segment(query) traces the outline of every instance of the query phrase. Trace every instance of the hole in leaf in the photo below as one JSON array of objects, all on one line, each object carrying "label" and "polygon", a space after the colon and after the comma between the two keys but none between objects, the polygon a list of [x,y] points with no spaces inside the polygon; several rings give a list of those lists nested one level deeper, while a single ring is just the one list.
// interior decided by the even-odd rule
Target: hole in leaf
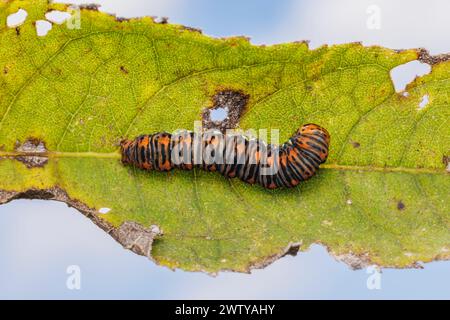
[{"label": "hole in leaf", "polygon": [[416,77],[421,76],[428,74],[431,70],[431,66],[428,64],[417,61],[419,60],[415,60],[405,64],[397,66],[390,71],[391,78],[394,84],[396,92],[402,92],[410,82],[412,82]]},{"label": "hole in leaf", "polygon": [[404,255],[408,257],[412,257],[414,254],[410,252],[405,252]]},{"label": "hole in leaf", "polygon": [[205,129],[218,129],[224,132],[228,129],[233,129],[237,127],[241,116],[248,102],[249,96],[239,91],[229,90],[224,90],[217,93],[212,97],[213,107],[204,109],[202,116],[202,124]]},{"label": "hole in leaf", "polygon": [[418,110],[421,110],[427,106],[429,102],[429,95],[427,94],[425,94],[422,98],[421,102],[419,104]]},{"label": "hole in leaf", "polygon": [[397,209],[400,210],[401,210],[405,209],[405,205],[401,200],[399,201],[398,201],[397,205]]},{"label": "hole in leaf", "polygon": [[65,22],[67,20],[71,18],[71,14],[70,13],[56,10],[54,10],[47,12],[45,15],[46,19],[51,22],[57,24],[61,24]]},{"label": "hole in leaf", "polygon": [[152,233],[162,235],[163,233],[163,231],[158,227],[160,226],[155,225],[151,225],[150,228],[150,230]]},{"label": "hole in leaf", "polygon": [[50,22],[43,20],[37,20],[35,24],[37,35],[41,37],[46,36],[48,32],[52,29],[52,25]]},{"label": "hole in leaf", "polygon": [[226,119],[228,115],[228,107],[224,107],[226,108],[218,108],[210,111],[210,117],[211,121],[216,121],[214,122],[221,121],[222,121]]},{"label": "hole in leaf", "polygon": [[112,210],[109,208],[101,208],[97,211],[101,214],[106,214]]},{"label": "hole in leaf", "polygon": [[28,14],[25,10],[21,9],[19,9],[16,13],[10,14],[7,18],[7,26],[11,28],[14,28],[23,24]]}]

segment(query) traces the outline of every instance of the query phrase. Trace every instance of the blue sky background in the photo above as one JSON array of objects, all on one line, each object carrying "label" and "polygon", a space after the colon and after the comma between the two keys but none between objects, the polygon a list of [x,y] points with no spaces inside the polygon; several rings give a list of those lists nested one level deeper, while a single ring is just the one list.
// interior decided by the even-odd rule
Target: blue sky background
[{"label": "blue sky background", "polygon": [[[266,298],[285,299],[322,298],[338,299],[353,298],[359,299],[402,298],[450,298],[450,262],[435,262],[426,264],[424,270],[383,270],[380,290],[368,290],[366,284],[369,274],[364,270],[354,271],[330,257],[323,247],[316,245],[307,252],[283,258],[263,270],[255,270],[251,274],[221,273],[216,278],[204,274],[169,270],[124,249],[77,211],[58,202],[19,200],[0,207],[0,298],[66,298],[70,299],[89,298],[209,299],[222,298],[245,299],[261,299]],[[448,21],[450,2],[445,0],[375,1],[356,0],[272,1],[247,1],[168,0],[160,1],[138,0],[96,1],[102,4],[102,10],[126,17],[148,15],[169,17],[170,21],[202,29],[209,36],[249,35],[255,44],[269,44],[308,39],[312,48],[322,45],[358,41],[368,45],[377,44],[393,48],[427,47],[433,54],[450,52],[450,28]],[[381,30],[371,30],[366,27],[367,6],[377,4],[381,10]],[[81,269],[81,290],[69,290],[66,286],[68,265],[78,265]],[[408,71],[395,76],[395,82],[406,83],[416,74],[423,73],[426,67],[416,62]]]}]

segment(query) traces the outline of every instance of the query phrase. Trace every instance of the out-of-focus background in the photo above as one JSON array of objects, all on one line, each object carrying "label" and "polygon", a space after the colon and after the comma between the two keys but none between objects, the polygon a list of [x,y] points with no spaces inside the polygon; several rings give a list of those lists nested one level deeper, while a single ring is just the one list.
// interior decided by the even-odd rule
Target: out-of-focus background
[{"label": "out-of-focus background", "polygon": [[[352,271],[344,264],[334,260],[323,247],[317,245],[295,257],[284,257],[262,270],[254,270],[252,274],[220,273],[216,278],[205,274],[169,270],[124,249],[83,215],[62,203],[43,201],[18,200],[0,207],[0,298],[53,298],[68,299],[91,298],[208,299],[222,298],[245,299],[293,299],[314,298],[343,299],[347,298],[376,299],[405,298],[450,299],[450,262],[436,262],[425,264],[422,270],[398,270],[386,269],[380,274],[377,288],[373,288],[373,270]],[[450,52],[450,26],[448,18],[450,0],[381,0],[377,1],[355,0],[296,0],[274,1],[262,0],[226,1],[190,0],[96,0],[101,6],[100,10],[126,17],[136,17],[144,15],[168,17],[170,22],[202,29],[205,34],[218,37],[237,35],[250,36],[253,44],[269,44],[310,39],[310,47],[315,48],[321,45],[361,41],[366,45],[376,44],[396,49],[419,47],[425,47],[433,54]],[[418,62],[393,73],[393,81],[399,90],[415,76],[429,71],[429,67]],[[71,265],[80,271],[81,289],[68,289],[67,282]],[[94,1],[74,1],[57,2],[90,3]]]}]

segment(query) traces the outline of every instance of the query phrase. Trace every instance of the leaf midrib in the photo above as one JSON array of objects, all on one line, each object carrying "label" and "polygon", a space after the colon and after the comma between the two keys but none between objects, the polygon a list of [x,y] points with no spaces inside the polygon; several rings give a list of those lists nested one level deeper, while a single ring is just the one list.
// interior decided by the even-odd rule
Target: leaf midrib
[{"label": "leaf midrib", "polygon": [[[445,169],[437,168],[422,168],[400,167],[391,167],[387,166],[383,167],[366,165],[367,166],[335,164],[337,163],[332,163],[328,164],[322,164],[321,169],[331,170],[348,171],[380,172],[390,173],[388,172],[398,172],[414,174],[433,174],[450,175]],[[121,157],[119,152],[64,152],[57,151],[47,152],[29,152],[7,151],[0,151],[0,159],[5,158],[31,157],[36,156],[36,157],[57,158],[77,158],[120,159]]]}]

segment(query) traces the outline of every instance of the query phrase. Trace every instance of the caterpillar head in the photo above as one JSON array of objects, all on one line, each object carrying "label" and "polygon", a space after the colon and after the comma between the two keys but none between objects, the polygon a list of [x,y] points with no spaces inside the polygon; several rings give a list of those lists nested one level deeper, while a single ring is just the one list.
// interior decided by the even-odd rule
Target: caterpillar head
[{"label": "caterpillar head", "polygon": [[315,124],[304,124],[297,132],[297,138],[299,142],[301,148],[308,150],[320,158],[320,163],[324,163],[327,159],[328,155],[328,151],[330,139],[330,135],[326,129],[319,126]]},{"label": "caterpillar head", "polygon": [[330,139],[330,135],[328,131],[324,128],[318,125],[310,123],[311,124],[306,124],[301,127],[297,132],[297,134],[306,135],[316,136],[320,136],[326,143],[328,145],[329,145]]}]

